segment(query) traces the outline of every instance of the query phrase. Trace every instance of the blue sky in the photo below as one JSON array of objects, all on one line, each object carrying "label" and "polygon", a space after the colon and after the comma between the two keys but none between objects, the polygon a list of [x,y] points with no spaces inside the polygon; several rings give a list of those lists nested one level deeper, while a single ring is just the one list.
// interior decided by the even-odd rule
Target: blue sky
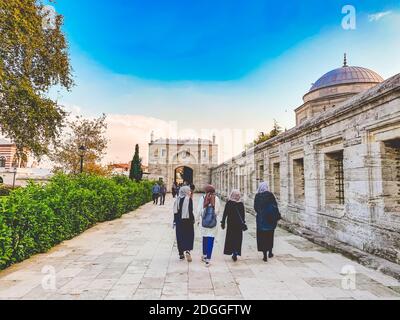
[{"label": "blue sky", "polygon": [[[371,68],[386,78],[400,72],[400,21],[400,1],[359,0],[355,1],[279,1],[188,1],[84,0],[58,0],[55,9],[65,17],[65,29],[70,45],[76,86],[71,93],[61,92],[57,96],[69,108],[88,116],[95,116],[105,111],[111,118],[124,116],[128,123],[137,121],[137,115],[147,127],[130,123],[132,135],[140,130],[142,139],[153,124],[162,127],[161,123],[176,123],[179,129],[192,129],[198,132],[203,128],[269,130],[274,118],[287,128],[294,125],[294,109],[302,103],[301,97],[309,90],[312,83],[329,70],[341,66],[343,53],[348,52],[349,64]],[[352,4],[357,10],[356,30],[344,30],[341,26],[342,6]],[[118,153],[122,161],[125,156],[116,149],[111,151],[110,158]]]}]

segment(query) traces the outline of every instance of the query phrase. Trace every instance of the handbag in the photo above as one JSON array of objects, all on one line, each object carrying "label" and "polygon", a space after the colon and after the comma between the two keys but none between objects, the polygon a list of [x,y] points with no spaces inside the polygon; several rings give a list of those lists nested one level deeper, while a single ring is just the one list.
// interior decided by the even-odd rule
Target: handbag
[{"label": "handbag", "polygon": [[247,231],[248,229],[247,225],[245,223],[242,218],[238,209],[236,208],[235,208],[241,223],[242,232],[243,231]]}]

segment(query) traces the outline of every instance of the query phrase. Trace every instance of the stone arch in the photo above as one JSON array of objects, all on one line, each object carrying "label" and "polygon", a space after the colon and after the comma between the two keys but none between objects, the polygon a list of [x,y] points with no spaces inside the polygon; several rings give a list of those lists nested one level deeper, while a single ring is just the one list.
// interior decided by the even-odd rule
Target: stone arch
[{"label": "stone arch", "polygon": [[176,166],[173,172],[174,172],[174,182],[179,183],[177,184],[182,183],[185,181],[191,184],[193,183],[194,179],[194,170],[191,166],[183,165],[179,165],[177,166]]},{"label": "stone arch", "polygon": [[185,165],[198,163],[196,158],[193,154],[186,150],[181,150],[174,155],[172,159],[172,163]]}]

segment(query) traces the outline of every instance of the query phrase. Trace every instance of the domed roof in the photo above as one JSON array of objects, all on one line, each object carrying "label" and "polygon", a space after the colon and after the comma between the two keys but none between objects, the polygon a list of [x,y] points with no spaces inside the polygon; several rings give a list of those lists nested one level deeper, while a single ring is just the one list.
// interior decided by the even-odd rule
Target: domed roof
[{"label": "domed roof", "polygon": [[343,67],[335,69],[325,74],[314,83],[309,92],[319,89],[332,86],[344,84],[357,83],[379,83],[385,80],[375,72],[367,68],[351,66],[347,66],[346,56],[345,58]]}]

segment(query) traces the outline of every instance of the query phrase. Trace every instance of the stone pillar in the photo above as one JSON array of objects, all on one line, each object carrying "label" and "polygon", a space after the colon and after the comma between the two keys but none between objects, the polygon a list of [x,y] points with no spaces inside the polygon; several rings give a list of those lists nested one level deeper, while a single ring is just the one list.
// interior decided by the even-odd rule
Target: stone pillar
[{"label": "stone pillar", "polygon": [[321,194],[319,191],[318,172],[318,167],[320,166],[317,151],[312,143],[309,142],[305,144],[304,151],[304,158],[305,190],[305,206],[307,210],[307,214],[317,214],[318,209],[319,205],[319,199],[318,199]]}]

